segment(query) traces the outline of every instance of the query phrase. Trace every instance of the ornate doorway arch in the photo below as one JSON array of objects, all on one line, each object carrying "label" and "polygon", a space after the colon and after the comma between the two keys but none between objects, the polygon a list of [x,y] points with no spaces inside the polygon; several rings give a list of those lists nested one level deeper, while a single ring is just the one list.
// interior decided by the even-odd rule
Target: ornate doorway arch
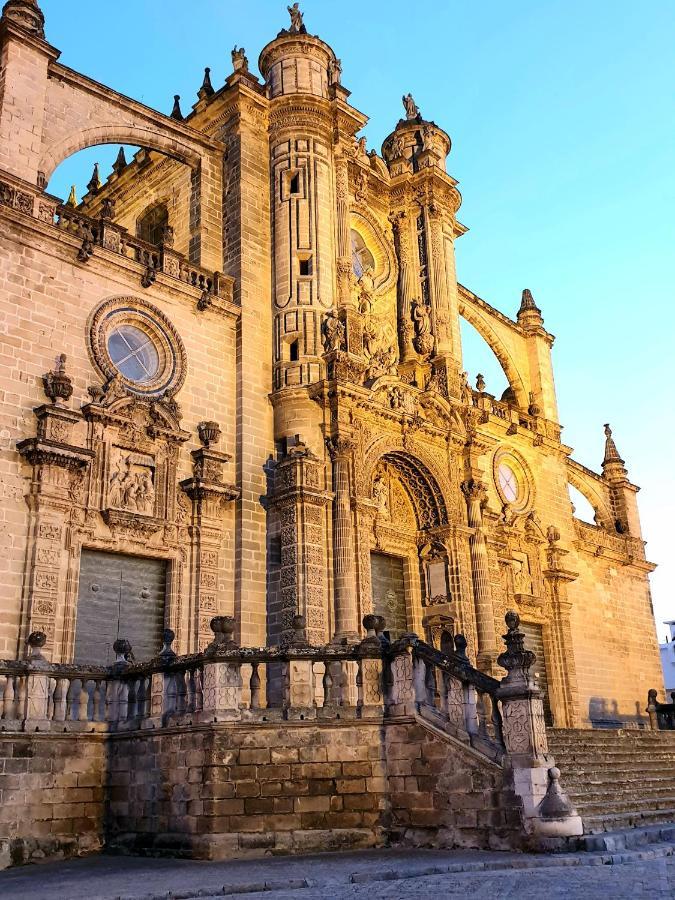
[{"label": "ornate doorway arch", "polygon": [[[424,609],[430,596],[428,548],[436,533],[449,525],[448,506],[438,481],[427,465],[416,456],[402,449],[391,449],[379,454],[372,466],[366,488],[370,500],[358,505],[359,525],[359,588],[361,611],[384,615],[393,638],[406,630],[431,636]],[[449,578],[444,591],[439,591],[437,577],[434,587],[436,602],[440,601],[440,594],[450,595]],[[443,545],[435,541],[433,546],[447,553]]]}]

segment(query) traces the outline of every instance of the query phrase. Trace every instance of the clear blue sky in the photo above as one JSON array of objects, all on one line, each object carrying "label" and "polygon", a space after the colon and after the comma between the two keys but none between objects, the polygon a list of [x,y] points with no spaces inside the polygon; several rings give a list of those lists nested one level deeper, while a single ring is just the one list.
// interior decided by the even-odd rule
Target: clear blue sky
[{"label": "clear blue sky", "polygon": [[[675,507],[673,387],[675,316],[675,114],[675,2],[663,0],[640,4],[626,0],[494,0],[421,3],[306,0],[302,4],[308,29],[330,43],[343,61],[343,82],[352,92],[351,102],[371,118],[365,131],[369,146],[378,148],[401,114],[400,95],[411,90],[424,115],[442,125],[454,140],[447,170],[459,180],[464,200],[459,219],[471,229],[457,245],[459,280],[509,315],[515,314],[523,286],[531,288],[549,328],[557,337],[554,360],[564,438],[581,462],[598,469],[603,455],[602,423],[610,422],[633,481],[643,487],[639,496],[648,557],[660,565],[652,580],[656,621],[675,617]],[[245,45],[254,70],[259,51],[288,21],[285,0],[121,0],[97,6],[83,0],[42,0],[49,40],[62,51],[62,62],[158,109],[170,112],[174,93],[182,94],[184,111],[189,110],[208,64],[217,88],[230,71],[230,48]],[[49,188],[65,195],[72,181],[86,185],[94,158],[109,166],[112,151],[95,150],[78,155],[58,170]],[[483,369],[489,389],[499,384],[498,368],[471,337],[466,345],[466,367],[473,373]]]}]

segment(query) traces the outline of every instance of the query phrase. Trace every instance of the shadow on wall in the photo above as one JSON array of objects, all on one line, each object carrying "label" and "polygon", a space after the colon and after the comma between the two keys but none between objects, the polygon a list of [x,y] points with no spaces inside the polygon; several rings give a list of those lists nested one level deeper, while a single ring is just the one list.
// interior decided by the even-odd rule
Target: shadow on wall
[{"label": "shadow on wall", "polygon": [[602,729],[609,729],[627,727],[641,729],[649,729],[649,718],[639,701],[635,701],[635,715],[630,715],[619,712],[618,703],[615,699],[610,700],[602,697],[592,697],[589,702],[589,719],[593,728]]}]

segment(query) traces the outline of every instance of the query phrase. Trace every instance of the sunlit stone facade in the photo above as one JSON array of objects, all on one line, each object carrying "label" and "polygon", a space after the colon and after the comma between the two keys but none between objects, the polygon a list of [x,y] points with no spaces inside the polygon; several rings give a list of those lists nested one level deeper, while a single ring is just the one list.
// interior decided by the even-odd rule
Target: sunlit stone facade
[{"label": "sunlit stone facade", "polygon": [[[464,232],[457,181],[446,172],[451,137],[405,96],[402,116],[377,152],[360,136],[368,118],[351,105],[336,53],[297,19],[261,50],[256,77],[243,51],[235,49],[226,83],[214,89],[208,71],[192,110],[165,116],[66,67],[44,37],[43,19],[35,3],[9,0],[0,30],[0,400],[0,658],[22,657],[29,633],[44,630],[51,661],[107,662],[115,636],[130,640],[139,658],[156,652],[163,626],[175,630],[177,652],[195,652],[212,638],[208,623],[215,615],[234,615],[241,646],[276,645],[301,631],[312,645],[355,640],[365,614],[382,614],[392,638],[413,630],[439,648],[463,633],[473,663],[494,675],[505,611],[518,609],[537,661],[549,721],[561,726],[643,721],[647,690],[662,684],[636,496],[608,428],[601,475],[575,462],[561,438],[550,352],[553,339],[529,290],[512,319],[456,280],[454,243]],[[129,160],[122,153],[105,182],[96,172],[83,199],[64,205],[49,193],[49,179],[61,161],[81,149],[105,142],[142,148]],[[500,399],[466,382],[460,338],[460,317],[472,324],[495,353],[511,386]],[[596,511],[593,525],[575,519],[567,484],[581,490]]]}]

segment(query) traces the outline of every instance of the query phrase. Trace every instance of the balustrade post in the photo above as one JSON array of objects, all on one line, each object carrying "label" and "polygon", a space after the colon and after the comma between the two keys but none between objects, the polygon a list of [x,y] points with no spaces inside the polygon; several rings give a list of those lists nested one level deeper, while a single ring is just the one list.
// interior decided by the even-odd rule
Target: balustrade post
[{"label": "balustrade post", "polygon": [[376,652],[377,657],[363,656],[358,660],[358,670],[357,683],[359,716],[363,717],[367,715],[381,715],[384,707],[384,691],[383,664],[381,656],[381,645],[376,629],[379,624],[378,617],[374,615],[366,615],[363,619],[363,625],[366,631],[366,638],[359,644],[359,652],[364,654]]},{"label": "balustrade post", "polygon": [[390,662],[389,671],[389,688],[388,707],[391,715],[407,715],[414,714],[416,710],[415,702],[416,698],[413,667],[413,650],[410,638],[416,635],[404,635],[398,643],[396,654]]},{"label": "balustrade post", "polygon": [[508,631],[503,637],[507,648],[498,658],[498,664],[508,672],[497,691],[496,696],[502,706],[502,732],[506,754],[504,760],[505,777],[522,800],[526,830],[547,837],[575,836],[583,833],[583,822],[559,785],[560,774],[548,749],[541,692],[531,678],[530,671],[536,655],[524,647],[524,633],[519,629],[520,619],[516,612],[509,611],[505,617]]},{"label": "balustrade post", "polygon": [[241,659],[227,658],[226,653],[239,649],[233,638],[236,623],[232,617],[219,616],[213,618],[210,624],[215,638],[205,650],[203,674],[203,707],[199,717],[201,721],[220,721],[241,719],[242,686]]},{"label": "balustrade post", "polygon": [[314,685],[313,664],[312,660],[289,659],[282,664],[282,675],[284,690],[284,706],[286,718],[291,719],[314,717],[316,713]]},{"label": "balustrade post", "polygon": [[18,714],[20,719],[28,720],[31,724],[31,728],[38,727],[36,723],[45,723],[48,719],[50,688],[50,677],[45,670],[49,667],[41,651],[46,642],[46,633],[39,631],[33,631],[27,639],[29,668],[25,688],[25,703],[21,707]]}]

